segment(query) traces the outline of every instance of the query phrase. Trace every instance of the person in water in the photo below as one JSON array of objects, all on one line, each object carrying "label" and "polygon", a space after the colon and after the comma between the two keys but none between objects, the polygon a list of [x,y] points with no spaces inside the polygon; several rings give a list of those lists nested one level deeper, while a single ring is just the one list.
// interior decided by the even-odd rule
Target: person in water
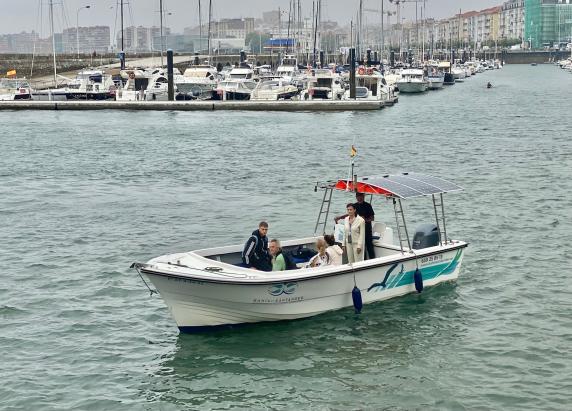
[{"label": "person in water", "polygon": [[269,251],[272,257],[272,271],[286,271],[286,263],[279,240],[273,238],[269,243]]},{"label": "person in water", "polygon": [[272,271],[271,257],[268,248],[268,240],[267,236],[268,230],[268,223],[262,220],[259,224],[258,229],[253,231],[251,235],[245,244],[242,254],[242,258],[243,264],[247,267],[262,271]]}]

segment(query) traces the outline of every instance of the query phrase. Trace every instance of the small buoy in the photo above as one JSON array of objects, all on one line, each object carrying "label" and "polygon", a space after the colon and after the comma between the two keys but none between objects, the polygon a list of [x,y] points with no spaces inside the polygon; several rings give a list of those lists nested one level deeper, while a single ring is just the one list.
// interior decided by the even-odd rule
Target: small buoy
[{"label": "small buoy", "polygon": [[352,291],[352,296],[353,304],[355,309],[355,313],[358,314],[360,313],[363,306],[362,298],[360,289],[356,286],[355,285]]},{"label": "small buoy", "polygon": [[414,273],[413,277],[414,277],[415,288],[418,293],[421,293],[423,289],[423,280],[421,271],[417,268]]}]

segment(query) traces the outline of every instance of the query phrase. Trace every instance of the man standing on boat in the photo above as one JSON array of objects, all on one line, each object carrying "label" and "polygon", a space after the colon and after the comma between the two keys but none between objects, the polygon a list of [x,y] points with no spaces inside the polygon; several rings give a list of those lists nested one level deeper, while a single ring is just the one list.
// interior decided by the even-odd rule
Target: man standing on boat
[{"label": "man standing on boat", "polygon": [[[365,220],[365,239],[366,259],[371,259],[375,258],[372,234],[372,223],[374,220],[375,214],[372,207],[370,203],[365,202],[365,197],[364,193],[356,192],[356,198],[357,202],[353,204],[357,214]],[[339,219],[344,219],[348,214],[334,218],[337,225]]]},{"label": "man standing on boat", "polygon": [[242,255],[243,263],[249,268],[253,268],[262,271],[272,271],[271,257],[268,248],[268,240],[267,236],[268,228],[268,223],[262,220],[259,225],[258,229],[254,231],[246,243]]}]

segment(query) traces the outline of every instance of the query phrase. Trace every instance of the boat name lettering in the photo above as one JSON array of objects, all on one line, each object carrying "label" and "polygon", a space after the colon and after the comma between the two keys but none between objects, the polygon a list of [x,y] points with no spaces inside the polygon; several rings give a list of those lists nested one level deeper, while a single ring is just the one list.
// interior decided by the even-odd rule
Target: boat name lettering
[{"label": "boat name lettering", "polygon": [[186,279],[170,277],[167,277],[168,280],[171,281],[183,282],[186,283],[200,285],[204,285],[204,283],[205,282],[201,281]]},{"label": "boat name lettering", "polygon": [[426,264],[434,262],[442,261],[443,259],[443,255],[441,254],[437,254],[439,255],[433,255],[421,258],[421,264]]},{"label": "boat name lettering", "polygon": [[292,297],[270,298],[255,298],[251,301],[254,303],[269,303],[273,304],[284,303],[289,303],[303,301],[305,297],[301,296],[297,296],[299,297]]}]

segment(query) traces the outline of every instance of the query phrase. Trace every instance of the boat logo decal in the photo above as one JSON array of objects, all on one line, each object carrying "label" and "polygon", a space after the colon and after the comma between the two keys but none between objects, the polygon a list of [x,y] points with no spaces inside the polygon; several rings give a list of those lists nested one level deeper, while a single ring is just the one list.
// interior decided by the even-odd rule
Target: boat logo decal
[{"label": "boat logo decal", "polygon": [[287,283],[283,283],[275,284],[271,285],[268,289],[268,293],[273,296],[281,296],[279,295],[285,294],[289,295],[295,293],[296,290],[298,285],[296,282],[289,282]]},{"label": "boat logo decal", "polygon": [[[391,274],[399,264],[400,263],[396,263],[390,267],[386,273],[384,278],[382,282],[372,284],[367,290],[369,293],[371,290],[378,291],[379,291],[387,287],[388,289],[388,286],[387,282]],[[399,276],[403,277],[404,273],[404,266],[402,263],[400,271],[396,277]]]}]

